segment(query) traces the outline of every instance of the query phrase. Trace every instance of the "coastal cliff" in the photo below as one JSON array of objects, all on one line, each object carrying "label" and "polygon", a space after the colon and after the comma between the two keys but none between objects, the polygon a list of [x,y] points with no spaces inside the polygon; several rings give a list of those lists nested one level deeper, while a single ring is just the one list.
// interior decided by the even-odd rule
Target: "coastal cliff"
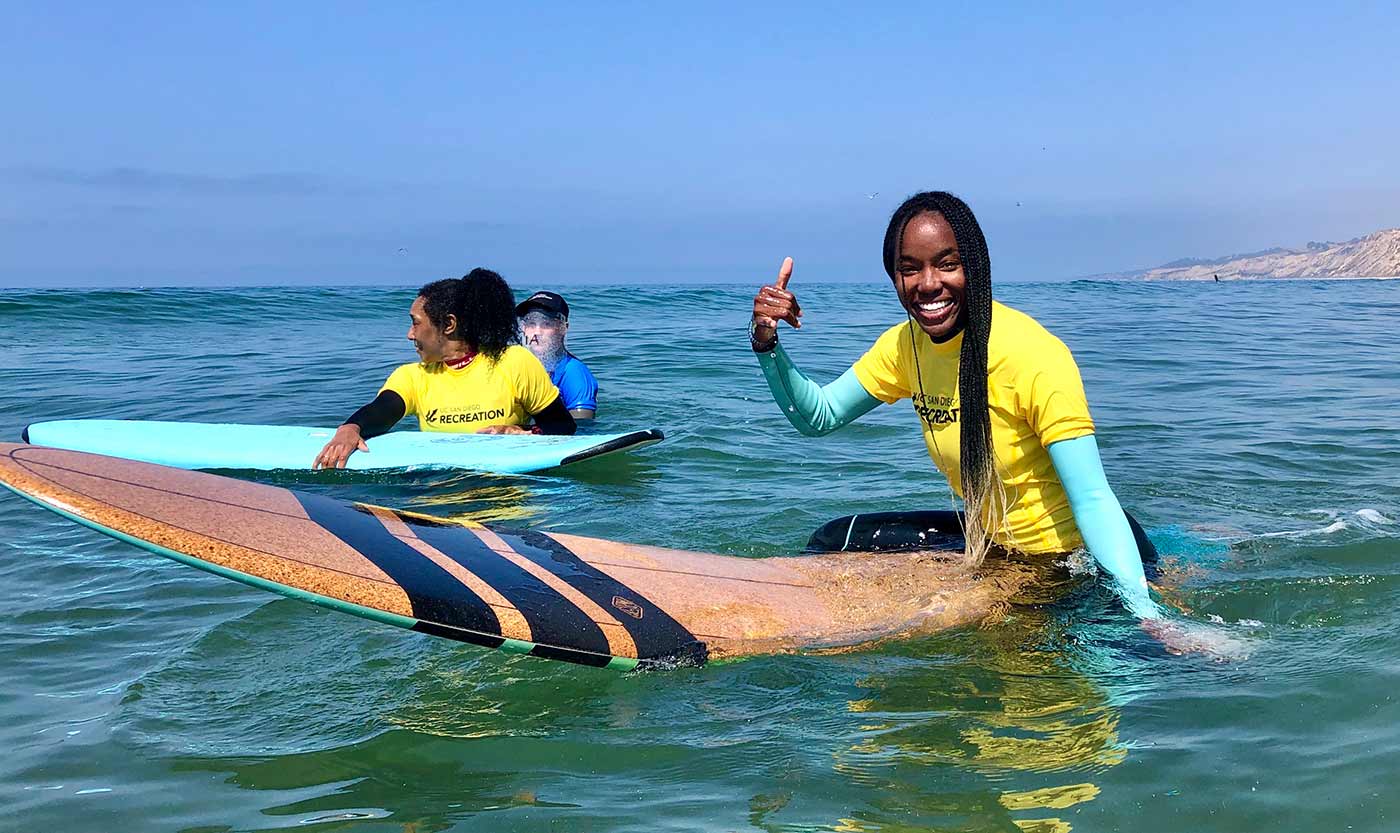
[{"label": "coastal cliff", "polygon": [[1256,279],[1353,278],[1400,277],[1400,228],[1384,230],[1343,243],[1309,243],[1305,249],[1276,249],[1209,260],[1197,259],[1178,260],[1152,269],[1098,276],[1106,278],[1152,280],[1223,280]]}]

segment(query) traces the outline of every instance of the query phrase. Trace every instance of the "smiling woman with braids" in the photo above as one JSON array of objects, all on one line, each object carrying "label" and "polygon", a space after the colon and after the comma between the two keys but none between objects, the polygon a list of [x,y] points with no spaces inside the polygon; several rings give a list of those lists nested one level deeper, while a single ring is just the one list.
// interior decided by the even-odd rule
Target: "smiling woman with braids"
[{"label": "smiling woman with braids", "polygon": [[1068,347],[1029,316],[992,300],[990,260],[983,233],[965,202],[946,192],[923,192],[910,197],[893,213],[884,240],[884,264],[908,319],[888,329],[846,373],[824,388],[801,373],[778,341],[777,322],[800,327],[801,307],[787,285],[792,273],[792,258],[784,259],[776,283],[761,288],[753,303],[751,342],[774,397],[793,426],[808,437],[830,433],[884,403],[912,399],[931,458],[963,501],[967,558],[979,563],[990,552],[1048,556],[1085,548],[1111,577],[1126,607],[1173,650],[1199,650],[1203,635],[1166,622],[1148,590],[1142,561],[1156,559],[1150,543],[1122,509],[1105,477],[1079,372]]},{"label": "smiling woman with braids", "polygon": [[440,280],[424,285],[411,306],[407,338],[413,343],[421,361],[400,366],[390,376],[375,399],[355,412],[336,432],[314,461],[313,468],[342,468],[355,451],[369,453],[365,440],[387,432],[406,415],[417,415],[423,431],[494,433],[529,433],[523,426],[533,418],[535,434],[574,434],[576,424],[539,359],[519,344],[513,294],[502,277],[491,270],[476,268],[463,278]]}]

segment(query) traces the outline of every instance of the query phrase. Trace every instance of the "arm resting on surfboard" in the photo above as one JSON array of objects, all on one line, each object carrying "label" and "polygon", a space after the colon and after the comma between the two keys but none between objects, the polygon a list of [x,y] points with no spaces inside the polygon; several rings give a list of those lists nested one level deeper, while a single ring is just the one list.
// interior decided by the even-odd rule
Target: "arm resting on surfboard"
[{"label": "arm resting on surfboard", "polygon": [[577,429],[577,424],[573,416],[565,406],[563,397],[556,397],[551,403],[538,413],[532,415],[536,426],[541,434],[550,435],[573,435]]},{"label": "arm resting on surfboard", "polygon": [[1111,574],[1128,610],[1141,619],[1154,619],[1162,615],[1150,596],[1138,548],[1125,514],[1107,481],[1095,437],[1090,435],[1052,443],[1047,449],[1067,494],[1076,523],[1084,539],[1086,548],[1102,568]]},{"label": "arm resting on surfboard", "polygon": [[386,433],[405,416],[407,408],[404,400],[398,393],[387,389],[381,391],[375,399],[352,414],[344,423],[356,425],[360,430],[361,438],[368,439]]},{"label": "arm resting on surfboard", "polygon": [[798,369],[779,343],[770,350],[756,353],[762,371],[776,402],[791,424],[804,436],[820,436],[831,433],[882,404],[867,392],[851,369],[830,384],[822,386],[811,380]]}]

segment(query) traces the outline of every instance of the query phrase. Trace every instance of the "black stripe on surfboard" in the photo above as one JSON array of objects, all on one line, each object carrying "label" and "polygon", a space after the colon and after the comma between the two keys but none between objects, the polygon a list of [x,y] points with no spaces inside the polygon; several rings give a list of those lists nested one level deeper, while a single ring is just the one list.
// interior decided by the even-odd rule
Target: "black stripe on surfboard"
[{"label": "black stripe on surfboard", "polygon": [[292,491],[310,519],[371,561],[400,586],[409,598],[414,618],[421,620],[413,629],[497,649],[505,642],[498,618],[488,604],[444,569],[391,534],[378,519],[349,505],[321,496]]},{"label": "black stripe on surfboard", "polygon": [[640,431],[632,432],[573,454],[562,459],[558,465],[562,466],[636,446],[658,442],[664,439],[664,434],[658,429],[648,429]]},{"label": "black stripe on surfboard", "polygon": [[600,626],[582,610],[539,578],[492,549],[469,529],[462,526],[418,523],[411,516],[403,520],[411,525],[420,539],[452,559],[490,585],[520,611],[530,626],[535,648],[530,651],[532,655],[579,662],[575,655],[580,651],[596,659],[586,664],[606,665],[611,655],[609,643]]},{"label": "black stripe on surfboard", "polygon": [[639,658],[658,662],[699,665],[706,662],[708,654],[705,644],[680,623],[637,591],[582,560],[562,543],[545,534],[534,531],[507,532],[496,530],[497,534],[518,553],[565,581],[613,616],[629,633],[637,647]]}]

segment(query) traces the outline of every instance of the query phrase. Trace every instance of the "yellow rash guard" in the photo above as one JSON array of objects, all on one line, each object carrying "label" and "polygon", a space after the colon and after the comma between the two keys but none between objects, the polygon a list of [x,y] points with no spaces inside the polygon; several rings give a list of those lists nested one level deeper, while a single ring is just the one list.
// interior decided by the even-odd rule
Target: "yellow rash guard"
[{"label": "yellow rash guard", "polygon": [[402,365],[393,372],[381,389],[394,392],[401,397],[406,407],[405,415],[418,415],[420,430],[443,432],[473,432],[492,425],[524,425],[532,415],[544,410],[560,395],[542,364],[527,348],[511,344],[496,363],[481,354],[464,367],[455,369],[441,363],[415,363]]},{"label": "yellow rash guard", "polygon": [[[1070,504],[1047,449],[1050,444],[1092,434],[1094,430],[1079,371],[1067,346],[1029,316],[993,301],[992,327],[988,348],[988,400],[996,468],[1006,490],[1009,508],[1002,528],[992,531],[993,541],[1005,547],[1031,553],[1067,552],[1083,545]],[[908,320],[887,330],[852,368],[860,384],[873,396],[889,404],[908,397],[919,415],[928,452],[956,493],[961,497],[960,442],[960,408],[957,381],[962,333],[937,345]]]}]

